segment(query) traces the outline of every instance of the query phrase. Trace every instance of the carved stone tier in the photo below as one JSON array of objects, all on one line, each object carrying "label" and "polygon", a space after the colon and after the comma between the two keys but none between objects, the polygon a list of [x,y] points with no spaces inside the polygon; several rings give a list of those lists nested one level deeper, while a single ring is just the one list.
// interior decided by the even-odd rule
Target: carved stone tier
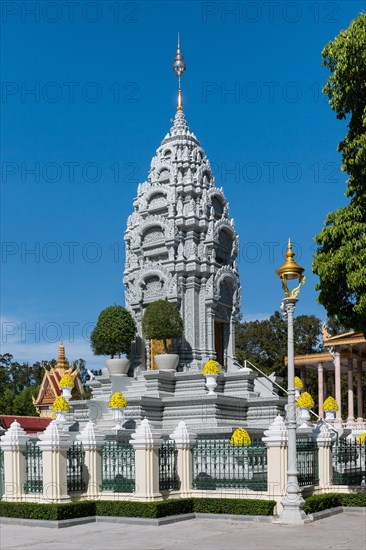
[{"label": "carved stone tier", "polygon": [[[214,395],[208,395],[203,374],[194,371],[182,372],[167,372],[145,371],[124,388],[124,394],[129,404],[125,412],[125,428],[134,430],[144,418],[148,418],[154,428],[166,431],[174,429],[180,421],[184,420],[193,431],[203,433],[212,431],[216,428],[230,430],[238,426],[248,427],[252,429],[264,430],[283,409],[287,399],[276,396],[262,398],[253,389],[256,375],[251,372],[226,373],[218,376],[217,380],[218,384]],[[107,407],[109,403],[99,400],[90,400],[91,413],[96,404],[103,413],[99,418],[95,418],[98,428],[105,433],[111,432],[113,420]]]},{"label": "carved stone tier", "polygon": [[144,340],[141,329],[141,323],[145,307],[155,299],[166,298],[178,306],[184,321],[184,335],[181,340],[173,343],[173,348],[180,356],[180,370],[198,370],[209,358],[216,358],[225,370],[236,371],[238,366],[235,358],[234,321],[239,311],[241,298],[239,278],[236,261],[239,245],[233,219],[229,220],[229,206],[222,189],[216,187],[209,162],[195,135],[190,131],[183,112],[178,110],[172,127],[157,150],[152,160],[148,180],[138,186],[133,213],[129,216],[125,233],[126,257],[124,276],[126,307],[134,314],[138,327],[138,336],[134,349],[132,367],[150,368],[149,346]]}]

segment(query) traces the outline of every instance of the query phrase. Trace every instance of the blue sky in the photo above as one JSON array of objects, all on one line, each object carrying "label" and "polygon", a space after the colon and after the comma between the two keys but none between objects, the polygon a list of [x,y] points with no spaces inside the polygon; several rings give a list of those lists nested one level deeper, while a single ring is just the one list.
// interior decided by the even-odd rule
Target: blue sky
[{"label": "blue sky", "polygon": [[104,0],[100,2],[2,2],[2,209],[1,352],[11,352],[17,360],[46,360],[56,356],[59,338],[63,336],[69,360],[84,357],[90,369],[103,366],[103,358],[93,358],[87,339],[100,311],[113,303],[125,303],[122,282],[124,255],[123,233],[138,183],[145,181],[153,154],[168,130],[176,106],[176,80],[171,69],[179,30],[187,69],[183,79],[184,108],[190,128],[195,132],[212,164],[218,186],[223,185],[240,238],[239,268],[242,286],[242,313],[245,320],[266,318],[278,308],[283,294],[274,270],[281,264],[288,236],[293,239],[298,262],[305,268],[307,276],[296,314],[315,314],[324,319],[327,315],[316,302],[315,279],[311,272],[314,237],[321,229],[327,213],[345,204],[345,175],[341,173],[337,144],[346,131],[346,124],[337,120],[320,91],[329,74],[321,65],[321,50],[365,8],[365,1],[229,2],[115,2]]}]

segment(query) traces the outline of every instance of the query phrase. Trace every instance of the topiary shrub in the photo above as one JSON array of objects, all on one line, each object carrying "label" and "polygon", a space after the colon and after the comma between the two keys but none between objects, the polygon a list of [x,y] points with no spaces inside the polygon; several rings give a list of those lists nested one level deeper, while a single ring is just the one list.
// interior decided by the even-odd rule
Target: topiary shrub
[{"label": "topiary shrub", "polygon": [[244,499],[214,498],[198,498],[194,500],[194,511],[198,513],[226,514],[237,515],[273,515],[273,512],[276,502],[271,500]]},{"label": "topiary shrub", "polygon": [[180,313],[176,305],[166,300],[161,299],[151,303],[146,308],[142,321],[142,329],[144,336],[148,339],[163,340],[164,352],[168,353],[167,339],[176,338],[181,336],[183,332],[184,326]]},{"label": "topiary shrub", "polygon": [[95,503],[92,501],[83,501],[71,503],[59,504],[46,504],[27,502],[0,502],[0,517],[9,517],[26,519],[49,520],[55,520],[53,521],[90,516],[95,516]]},{"label": "topiary shrub", "polygon": [[104,309],[100,314],[96,326],[91,334],[91,347],[95,355],[109,355],[113,359],[115,355],[119,357],[123,354],[129,354],[131,350],[131,345],[136,336],[137,329],[135,321],[129,311],[121,306],[114,305]]},{"label": "topiary shrub", "polygon": [[305,499],[304,510],[306,514],[310,514],[316,512],[317,512],[331,508],[337,507],[342,505],[338,493],[330,493],[326,494],[314,495]]},{"label": "topiary shrub", "polygon": [[366,506],[366,494],[361,494],[353,493],[355,494],[337,493],[328,493],[311,496],[305,499],[304,510],[306,514],[310,514],[316,512],[340,506],[349,507],[362,507]]},{"label": "topiary shrub", "polygon": [[[152,502],[120,501],[83,501],[61,504],[52,504],[21,502],[0,502],[0,517],[9,517],[25,519],[31,519],[56,521],[75,518],[94,516],[158,518],[195,512],[204,513],[246,515],[273,515],[275,501],[258,500],[254,499],[186,498]],[[363,497],[366,495],[341,495],[347,497]],[[350,506],[357,506],[353,502]]]}]

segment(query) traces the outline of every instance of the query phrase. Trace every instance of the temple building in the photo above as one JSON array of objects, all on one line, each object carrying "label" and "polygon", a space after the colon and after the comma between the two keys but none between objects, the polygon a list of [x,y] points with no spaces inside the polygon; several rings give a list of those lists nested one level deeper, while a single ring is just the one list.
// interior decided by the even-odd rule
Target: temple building
[{"label": "temple building", "polygon": [[[318,378],[318,396],[319,416],[323,417],[323,403],[328,395],[334,396],[339,408],[336,414],[336,420],[338,424],[342,423],[341,399],[342,391],[342,374],[347,374],[347,403],[342,403],[347,411],[346,422],[349,426],[357,422],[363,423],[365,398],[363,380],[363,374],[366,370],[366,341],[363,334],[351,332],[331,336],[323,324],[323,339],[324,351],[313,354],[295,356],[295,368],[299,369],[302,381],[306,386],[306,372],[316,370]],[[356,382],[356,395],[354,395],[354,382]],[[354,407],[357,399],[357,408]]]},{"label": "temple building", "polygon": [[65,355],[65,349],[63,343],[60,342],[58,358],[55,367],[48,368],[44,367],[44,374],[41,386],[37,398],[32,397],[33,403],[40,417],[51,418],[52,416],[52,406],[56,398],[62,394],[59,383],[63,375],[68,374],[70,375],[74,382],[76,390],[81,397],[84,393],[84,388],[78,376],[79,369],[69,365]]},{"label": "temple building", "polygon": [[152,160],[147,180],[139,185],[133,211],[129,217],[125,234],[126,254],[124,277],[126,305],[136,319],[139,334],[134,351],[134,365],[149,370],[152,366],[150,343],[144,340],[141,330],[141,324],[144,310],[149,303],[163,297],[178,305],[184,322],[184,337],[176,344],[176,351],[180,356],[179,367],[185,370],[198,370],[209,358],[216,358],[226,371],[236,371],[238,366],[235,356],[234,322],[239,312],[241,299],[240,283],[236,261],[239,245],[233,219],[229,218],[229,206],[222,188],[216,186],[209,162],[199,141],[188,125],[183,111],[180,78],[186,68],[179,46],[173,67],[179,79],[178,106],[173,124],[158,148]]},{"label": "temple building", "polygon": [[[113,413],[108,407],[110,396],[116,391],[122,391],[128,403],[124,427],[132,430],[146,417],[154,428],[169,432],[183,419],[192,430],[213,433],[230,428],[238,424],[257,430],[264,430],[283,409],[287,399],[279,396],[274,372],[269,378],[260,377],[249,368],[240,367],[235,356],[234,324],[239,312],[241,299],[240,283],[236,260],[239,244],[234,222],[229,216],[229,205],[222,188],[216,186],[210,164],[198,139],[188,126],[183,110],[180,78],[186,68],[179,45],[173,68],[178,78],[178,106],[171,128],[162,141],[152,159],[147,181],[139,184],[125,233],[126,256],[124,276],[126,306],[137,322],[138,334],[131,357],[132,364],[128,376],[119,376],[102,369],[102,373],[89,382],[94,396],[88,403],[90,417],[104,433],[113,428]],[[142,332],[142,320],[145,308],[152,302],[162,298],[176,304],[184,321],[184,337],[172,341],[172,350],[179,355],[179,364],[175,372],[154,369],[155,341],[145,341]],[[208,394],[202,369],[208,359],[216,359],[222,367],[217,379],[217,389]]]}]

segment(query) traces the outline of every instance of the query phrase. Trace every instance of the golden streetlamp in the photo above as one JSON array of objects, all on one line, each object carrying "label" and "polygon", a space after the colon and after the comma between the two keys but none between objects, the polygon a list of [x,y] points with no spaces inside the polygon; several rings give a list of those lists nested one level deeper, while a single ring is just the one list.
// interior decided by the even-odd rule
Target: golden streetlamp
[{"label": "golden streetlamp", "polygon": [[[287,321],[288,329],[288,395],[287,416],[288,438],[288,457],[286,494],[281,503],[283,507],[283,511],[280,515],[280,522],[288,524],[295,524],[304,523],[305,518],[305,514],[303,510],[304,502],[298,484],[298,477],[296,451],[296,412],[294,378],[295,374],[294,369],[294,347],[293,324],[294,312],[300,289],[305,282],[304,269],[294,261],[294,255],[290,239],[289,239],[287,251],[285,255],[286,260],[275,272],[281,280],[285,296],[282,301],[281,305],[281,309]],[[296,285],[291,291],[288,286],[288,282],[295,282]]]}]

